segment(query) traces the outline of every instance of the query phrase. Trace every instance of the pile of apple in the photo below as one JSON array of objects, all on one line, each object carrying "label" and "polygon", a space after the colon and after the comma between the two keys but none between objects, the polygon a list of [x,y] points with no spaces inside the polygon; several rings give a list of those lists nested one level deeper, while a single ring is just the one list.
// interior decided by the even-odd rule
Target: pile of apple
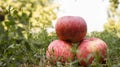
[{"label": "pile of apple", "polygon": [[[56,25],[55,26],[56,33],[59,39],[53,41],[49,44],[48,49],[46,52],[46,56],[49,60],[50,58],[52,62],[57,62],[55,61],[64,62],[62,63],[67,62],[73,61],[76,57],[79,61],[80,65],[85,66],[86,66],[92,63],[96,56],[100,58],[97,60],[101,63],[104,62],[107,56],[107,46],[105,42],[99,38],[94,37],[90,38],[85,38],[87,31],[87,25],[85,21],[82,17],[76,16],[62,16],[64,17],[60,17],[57,21]],[[73,43],[74,43],[78,44],[76,50],[77,48],[76,52],[73,52],[72,48],[74,47]]]}]

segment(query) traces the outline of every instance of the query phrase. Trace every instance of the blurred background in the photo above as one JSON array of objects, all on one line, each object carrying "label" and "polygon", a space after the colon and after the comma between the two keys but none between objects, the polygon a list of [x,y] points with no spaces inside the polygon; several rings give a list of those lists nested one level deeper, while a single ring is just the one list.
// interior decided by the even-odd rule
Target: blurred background
[{"label": "blurred background", "polygon": [[69,15],[80,16],[84,18],[85,19],[88,26],[88,32],[97,31],[103,31],[103,24],[106,22],[107,18],[107,10],[109,6],[109,1],[107,0],[91,0],[93,1],[87,0],[56,0],[56,2],[60,4],[59,11],[57,14],[58,18],[59,17],[66,15]]},{"label": "blurred background", "polygon": [[[109,67],[119,67],[120,65],[120,41],[120,4],[119,6],[120,1],[118,0],[0,0],[0,67],[50,67],[57,66],[59,67],[57,61],[55,65],[48,62],[50,61],[46,59],[45,55],[47,47],[52,40],[58,39],[56,35],[54,25],[55,27],[56,20],[60,17],[67,15],[78,16],[80,16],[84,18],[88,26],[88,32],[86,36],[87,37],[98,37],[104,40],[107,44],[110,50],[108,50],[108,56],[106,64]],[[70,67],[71,64],[73,67],[77,67],[77,63],[67,64],[68,67]],[[60,67],[65,66],[61,64],[60,63]],[[96,63],[92,65],[97,65]]]}]

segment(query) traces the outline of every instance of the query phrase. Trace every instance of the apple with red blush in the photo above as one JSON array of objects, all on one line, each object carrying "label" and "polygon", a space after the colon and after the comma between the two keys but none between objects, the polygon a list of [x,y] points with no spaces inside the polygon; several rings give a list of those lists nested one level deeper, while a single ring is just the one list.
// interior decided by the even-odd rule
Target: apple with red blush
[{"label": "apple with red blush", "polygon": [[65,42],[67,41],[59,40],[55,40],[53,41],[49,44],[48,49],[46,52],[46,56],[50,61],[54,62],[58,61],[63,62],[69,62],[73,60],[74,58],[74,53],[72,51],[72,47],[71,43]]},{"label": "apple with red blush", "polygon": [[104,41],[99,38],[94,37],[92,38],[87,38],[82,41],[79,45],[77,49],[77,51],[76,56],[82,66],[87,67],[87,65],[92,64],[92,63],[96,58],[99,63],[105,62],[107,55],[107,45]]},{"label": "apple with red blush", "polygon": [[70,42],[78,42],[82,40],[86,35],[87,31],[87,25],[85,21],[82,17],[76,16],[64,16],[59,18],[58,18],[57,22],[55,26],[56,33],[59,39]]}]

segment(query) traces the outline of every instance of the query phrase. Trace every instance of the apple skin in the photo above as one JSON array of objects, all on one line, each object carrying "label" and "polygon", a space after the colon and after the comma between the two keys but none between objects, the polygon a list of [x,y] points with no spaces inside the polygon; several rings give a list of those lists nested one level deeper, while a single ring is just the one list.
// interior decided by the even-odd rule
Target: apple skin
[{"label": "apple skin", "polygon": [[71,42],[78,42],[82,40],[86,35],[87,31],[87,25],[85,21],[82,17],[76,16],[64,16],[59,18],[58,18],[57,22],[55,26],[56,33],[59,39]]},{"label": "apple skin", "polygon": [[53,41],[49,44],[48,49],[46,52],[46,56],[49,60],[50,58],[50,61],[54,62],[58,61],[63,62],[68,62],[73,60],[74,58],[74,53],[72,51],[72,44],[69,43],[61,40],[55,40]]},{"label": "apple skin", "polygon": [[[92,62],[96,57],[96,56],[100,58],[99,59],[98,62],[102,63],[103,61],[104,63],[107,56],[107,46],[105,42],[99,38],[93,37],[91,38],[87,38],[82,41],[79,45],[77,49],[77,51],[76,56],[82,66],[87,67],[87,65],[91,64]],[[85,61],[86,60],[88,61]]]}]

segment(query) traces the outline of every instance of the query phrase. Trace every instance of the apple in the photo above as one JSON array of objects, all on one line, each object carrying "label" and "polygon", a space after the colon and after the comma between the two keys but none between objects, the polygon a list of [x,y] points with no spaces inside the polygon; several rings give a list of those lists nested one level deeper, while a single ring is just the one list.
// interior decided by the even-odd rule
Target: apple
[{"label": "apple", "polygon": [[87,25],[85,21],[82,17],[76,16],[64,16],[59,18],[58,18],[57,22],[55,26],[56,33],[59,39],[71,42],[78,42],[82,40],[86,35],[87,31]]},{"label": "apple", "polygon": [[72,51],[72,44],[61,40],[55,40],[53,41],[49,44],[48,49],[46,52],[46,56],[50,61],[54,62],[58,61],[63,62],[68,62],[73,60],[74,59],[74,55]]},{"label": "apple", "polygon": [[79,61],[81,65],[87,67],[87,65],[91,64],[93,60],[97,59],[97,61],[101,63],[104,62],[107,56],[107,46],[105,42],[99,38],[93,37],[91,38],[87,38],[82,41],[79,45],[77,49],[77,51],[76,56]]}]

